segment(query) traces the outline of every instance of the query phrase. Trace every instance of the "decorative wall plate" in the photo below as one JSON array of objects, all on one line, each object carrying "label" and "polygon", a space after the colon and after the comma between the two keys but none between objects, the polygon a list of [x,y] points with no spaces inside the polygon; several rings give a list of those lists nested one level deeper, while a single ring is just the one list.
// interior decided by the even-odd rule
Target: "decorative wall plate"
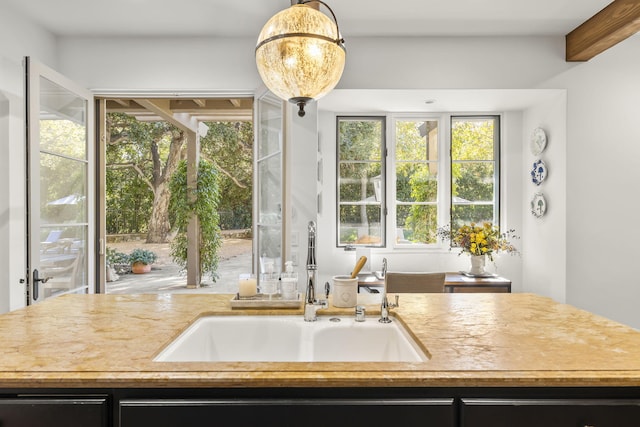
[{"label": "decorative wall plate", "polygon": [[534,184],[539,185],[544,181],[547,175],[547,168],[545,163],[539,158],[533,165],[531,172],[531,179]]},{"label": "decorative wall plate", "polygon": [[535,193],[531,201],[531,212],[534,216],[538,218],[542,217],[546,213],[547,205],[545,197],[542,193]]},{"label": "decorative wall plate", "polygon": [[537,156],[543,152],[546,147],[547,141],[547,136],[545,131],[541,128],[536,128],[532,133],[530,143],[530,147],[532,154]]}]

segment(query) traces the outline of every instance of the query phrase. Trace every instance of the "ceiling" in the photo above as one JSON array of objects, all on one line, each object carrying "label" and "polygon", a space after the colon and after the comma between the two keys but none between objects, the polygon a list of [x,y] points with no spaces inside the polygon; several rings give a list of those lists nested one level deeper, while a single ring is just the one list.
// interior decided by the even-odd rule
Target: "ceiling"
[{"label": "ceiling", "polygon": [[[398,3],[387,0],[326,0],[336,14],[343,35],[348,42],[349,37],[372,36],[438,36],[565,35],[606,6],[611,0],[407,0]],[[290,0],[37,0],[1,0],[5,5],[28,17],[57,36],[102,36],[109,37],[142,36],[149,37],[162,36],[177,37],[200,36],[237,36],[256,37],[264,24],[272,15],[290,5]]]}]

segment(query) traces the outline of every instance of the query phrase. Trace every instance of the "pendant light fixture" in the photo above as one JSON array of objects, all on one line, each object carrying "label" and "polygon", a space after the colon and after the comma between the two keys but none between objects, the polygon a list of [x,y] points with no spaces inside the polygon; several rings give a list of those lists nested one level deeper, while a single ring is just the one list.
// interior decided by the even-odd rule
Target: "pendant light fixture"
[{"label": "pendant light fixture", "polygon": [[[255,52],[258,71],[267,88],[279,97],[295,104],[299,107],[298,115],[302,118],[305,114],[304,108],[307,102],[320,98],[332,90],[338,83],[344,69],[346,52],[335,15],[327,4],[319,0],[298,0],[298,3],[274,15],[265,25],[259,35]],[[333,21],[326,15],[308,3],[317,3],[325,6],[331,14]]]}]

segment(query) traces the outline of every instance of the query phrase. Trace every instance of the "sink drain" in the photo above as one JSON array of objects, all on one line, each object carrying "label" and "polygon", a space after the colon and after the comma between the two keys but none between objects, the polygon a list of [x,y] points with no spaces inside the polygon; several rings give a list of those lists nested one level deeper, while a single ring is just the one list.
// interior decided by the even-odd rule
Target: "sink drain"
[{"label": "sink drain", "polygon": [[340,322],[341,320],[342,319],[338,318],[332,317],[334,318],[330,318],[329,321],[332,322]]}]

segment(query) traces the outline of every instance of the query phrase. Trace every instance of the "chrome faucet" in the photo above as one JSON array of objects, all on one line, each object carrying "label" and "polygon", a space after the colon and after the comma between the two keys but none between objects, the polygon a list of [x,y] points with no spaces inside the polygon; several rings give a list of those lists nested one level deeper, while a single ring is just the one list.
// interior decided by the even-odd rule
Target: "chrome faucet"
[{"label": "chrome faucet", "polygon": [[[316,224],[314,221],[310,221],[308,225],[308,243],[307,268],[307,283],[305,296],[304,315],[304,320],[309,322],[317,320],[317,310],[328,307],[327,299],[321,300],[317,300],[315,296],[317,279],[317,270],[315,250],[316,238]],[[328,297],[329,290],[327,285],[326,290],[326,297]]]},{"label": "chrome faucet", "polygon": [[382,297],[381,308],[381,313],[379,321],[381,323],[391,323],[392,321],[389,317],[389,311],[391,308],[395,308],[399,306],[399,295],[395,294],[395,303],[389,303],[387,297],[387,291],[386,280],[387,270],[388,266],[386,258],[383,258],[382,276],[383,276],[385,282],[384,284]]}]

